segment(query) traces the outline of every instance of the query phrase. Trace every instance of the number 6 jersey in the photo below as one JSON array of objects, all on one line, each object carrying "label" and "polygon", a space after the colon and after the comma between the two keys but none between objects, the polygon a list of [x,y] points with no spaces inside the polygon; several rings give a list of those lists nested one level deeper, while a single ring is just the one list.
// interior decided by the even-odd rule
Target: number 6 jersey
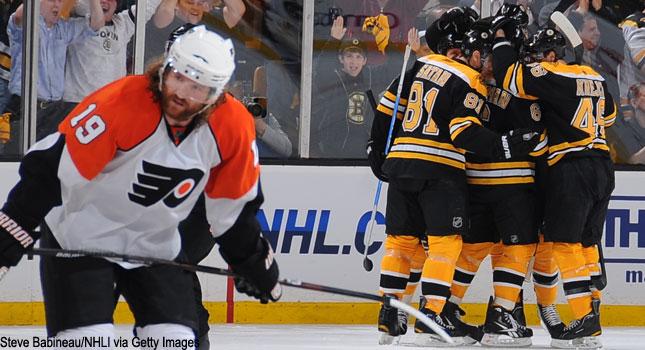
[{"label": "number 6 jersey", "polygon": [[[171,136],[159,104],[148,87],[150,81],[144,76],[131,76],[119,80],[90,95],[73,110],[59,126],[59,132],[51,135],[34,145],[25,156],[20,167],[21,180],[11,192],[5,207],[31,230],[44,218],[62,248],[105,251],[134,255],[173,259],[178,255],[181,243],[177,228],[179,222],[187,217],[201,193],[205,193],[207,217],[214,237],[220,236],[234,224],[246,203],[258,196],[259,169],[253,120],[241,103],[229,95],[210,114],[207,121],[201,121],[190,127],[185,138],[176,144]],[[118,262],[127,269],[135,265]]]}]

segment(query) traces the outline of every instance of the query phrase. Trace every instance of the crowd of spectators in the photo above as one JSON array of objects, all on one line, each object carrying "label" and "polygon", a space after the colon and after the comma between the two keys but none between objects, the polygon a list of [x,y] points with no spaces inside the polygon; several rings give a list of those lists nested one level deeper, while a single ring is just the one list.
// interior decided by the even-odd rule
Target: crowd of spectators
[{"label": "crowd of spectators", "polygon": [[[315,2],[314,55],[309,152],[311,158],[365,159],[364,147],[373,115],[368,90],[377,100],[385,87],[400,72],[405,45],[410,43],[410,28],[422,29],[452,6],[469,6],[479,12],[482,0],[320,0]],[[230,85],[230,92],[245,102],[262,101],[262,113],[256,114],[256,127],[261,156],[267,158],[298,157],[300,118],[300,66],[302,26],[302,9],[277,0],[148,0],[145,11],[146,25],[145,63],[152,63],[162,55],[169,33],[183,24],[204,25],[226,37],[233,38],[238,67]],[[82,99],[93,91],[131,72],[132,40],[135,30],[136,0],[38,0],[40,7],[40,34],[37,117],[37,139],[41,138],[56,129],[57,125]],[[616,163],[645,164],[645,107],[643,85],[645,81],[645,15],[642,1],[625,2],[618,0],[492,0],[490,13],[494,13],[505,2],[521,4],[529,15],[529,32],[549,24],[549,15],[560,3],[571,5],[562,9],[582,37],[584,50],[581,63],[593,66],[607,81],[610,92],[621,105],[616,126],[607,131]],[[21,113],[22,0],[0,0],[0,155],[21,155],[21,132],[24,122]]]}]

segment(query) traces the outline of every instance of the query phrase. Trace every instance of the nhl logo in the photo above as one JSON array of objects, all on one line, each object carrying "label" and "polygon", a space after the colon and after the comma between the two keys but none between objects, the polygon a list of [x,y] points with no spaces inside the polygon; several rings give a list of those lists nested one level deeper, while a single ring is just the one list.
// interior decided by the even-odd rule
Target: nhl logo
[{"label": "nhl logo", "polygon": [[461,228],[463,225],[463,218],[461,217],[453,217],[453,219],[452,224],[454,228]]}]

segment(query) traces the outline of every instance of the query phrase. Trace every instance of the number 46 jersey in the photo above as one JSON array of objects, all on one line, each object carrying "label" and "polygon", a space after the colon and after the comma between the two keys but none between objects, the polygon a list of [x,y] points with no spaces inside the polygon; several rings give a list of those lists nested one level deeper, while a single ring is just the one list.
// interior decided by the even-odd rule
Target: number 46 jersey
[{"label": "number 46 jersey", "polygon": [[[463,64],[442,55],[433,54],[418,59],[410,70],[406,72],[396,117],[397,118],[392,136],[393,142],[382,169],[391,178],[436,178],[458,176],[465,178],[465,151],[475,152],[490,157],[496,157],[494,144],[500,139],[497,134],[484,128],[477,117],[485,104],[486,87],[482,82],[478,72]],[[391,84],[380,101],[372,130],[372,139],[377,150],[384,149],[389,125],[394,112],[398,79]]]},{"label": "number 46 jersey", "polygon": [[548,151],[547,162],[551,166],[566,157],[595,156],[609,156],[609,148],[606,141],[605,128],[615,123],[616,107],[603,77],[590,67],[582,65],[571,65],[546,62],[527,64],[517,62],[516,54],[509,45],[498,45],[494,50],[494,74],[497,82],[503,82],[503,88],[517,97],[530,100],[537,100],[554,112],[542,118],[548,133]]},{"label": "number 46 jersey", "polygon": [[[242,104],[230,96],[214,108],[208,118],[190,127],[185,138],[176,144],[171,136],[160,107],[148,87],[150,83],[145,76],[130,76],[117,81],[90,95],[73,110],[59,126],[59,132],[51,135],[34,145],[23,159],[20,170],[21,180],[11,193],[6,205],[33,229],[44,218],[61,248],[105,251],[134,255],[173,259],[179,254],[181,243],[177,228],[179,222],[187,217],[201,193],[205,194],[206,211],[213,235],[217,237],[233,226],[245,205],[259,195],[259,170],[253,120]],[[118,262],[127,269],[134,265]]]}]

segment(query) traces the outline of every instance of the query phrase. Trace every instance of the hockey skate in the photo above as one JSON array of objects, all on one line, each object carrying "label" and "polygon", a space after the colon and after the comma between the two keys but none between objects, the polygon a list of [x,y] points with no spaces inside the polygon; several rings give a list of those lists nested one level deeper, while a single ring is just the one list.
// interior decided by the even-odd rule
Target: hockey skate
[{"label": "hockey skate", "polygon": [[554,338],[560,335],[565,327],[565,325],[560,318],[559,314],[556,308],[555,304],[552,304],[544,306],[537,304],[538,310],[538,314],[542,327],[549,333],[552,338]]},{"label": "hockey skate", "polygon": [[573,320],[569,325],[563,328],[560,334],[552,337],[551,346],[555,348],[566,349],[601,349],[602,345],[597,337],[602,333],[600,322],[599,307],[600,303],[599,300],[592,300],[592,311],[580,319]]},{"label": "hockey skate", "polygon": [[467,335],[463,329],[455,326],[443,311],[439,316],[432,310],[425,308],[426,302],[425,298],[422,296],[419,310],[432,320],[446,332],[452,339],[455,343],[451,344],[446,342],[429,327],[418,320],[415,321],[415,331],[417,335],[414,343],[419,346],[446,347],[458,346],[466,344],[464,339]]},{"label": "hockey skate", "polygon": [[491,306],[487,312],[486,321],[483,329],[484,333],[481,343],[483,346],[496,347],[529,347],[532,343],[531,338],[533,334],[532,330],[522,325],[515,320],[511,312],[499,306]]},{"label": "hockey skate", "polygon": [[465,315],[465,311],[456,304],[448,300],[442,312],[442,315],[458,328],[460,328],[465,331],[466,335],[464,338],[464,343],[468,345],[474,344],[481,341],[483,334],[483,326],[476,326],[466,323],[460,318]]},{"label": "hockey skate", "polygon": [[407,315],[403,313],[404,320],[402,320],[398,310],[394,307],[383,304],[380,310],[378,320],[378,329],[380,333],[379,342],[380,345],[388,345],[398,341],[399,336],[405,334],[407,331]]}]

